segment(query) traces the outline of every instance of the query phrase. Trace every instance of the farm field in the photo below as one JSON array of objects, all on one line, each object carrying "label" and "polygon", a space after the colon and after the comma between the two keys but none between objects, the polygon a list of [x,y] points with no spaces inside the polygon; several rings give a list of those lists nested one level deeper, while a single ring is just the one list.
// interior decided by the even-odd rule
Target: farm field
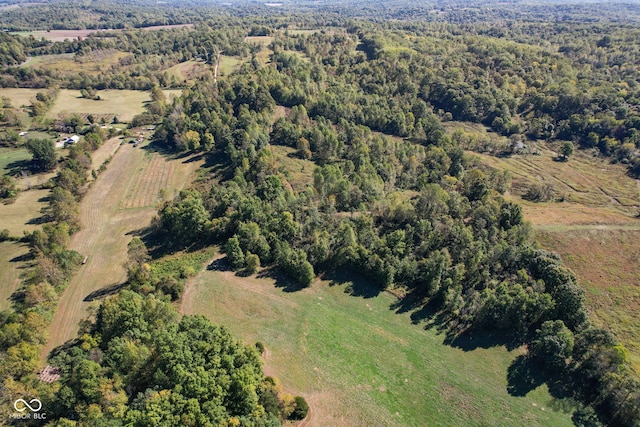
[{"label": "farm field", "polygon": [[[391,307],[396,300],[391,294],[376,294],[366,282],[343,280],[338,285],[325,280],[317,281],[310,287],[297,292],[288,292],[284,281],[252,277],[242,278],[229,271],[205,270],[189,282],[182,304],[184,314],[203,314],[214,322],[225,326],[248,345],[260,341],[265,345],[265,372],[280,379],[290,393],[303,395],[310,404],[310,419],[303,425],[316,426],[428,426],[470,425],[469,420],[475,425],[509,426],[518,425],[543,426],[572,426],[569,416],[551,409],[556,404],[543,386],[524,397],[512,397],[507,391],[506,369],[520,351],[507,352],[503,347],[477,348],[471,351],[446,345],[435,329],[413,324],[408,313],[398,315]],[[356,294],[365,296],[351,296],[345,292],[351,286]]]},{"label": "farm field", "polygon": [[117,116],[120,121],[129,122],[134,116],[143,112],[144,102],[150,100],[150,95],[148,92],[129,90],[106,90],[97,92],[101,99],[97,101],[80,97],[80,92],[76,90],[61,89],[54,105],[48,113],[48,117],[53,119],[70,114],[89,114],[111,116]]},{"label": "farm field", "polygon": [[[201,162],[184,159],[165,159],[148,147],[139,146],[135,149],[132,144],[124,144],[114,155],[106,170],[100,175],[81,203],[80,210],[80,218],[82,229],[71,238],[70,248],[89,258],[87,263],[81,266],[61,296],[57,312],[51,327],[50,339],[45,348],[44,357],[52,349],[77,335],[79,323],[90,315],[92,304],[91,294],[104,288],[122,283],[127,277],[123,266],[127,255],[127,245],[135,232],[149,225],[150,221],[157,212],[155,206],[150,206],[138,201],[158,197],[154,188],[149,195],[142,190],[129,195],[129,188],[145,188],[146,177],[144,173],[137,173],[147,162],[172,163],[171,167],[164,169],[164,173],[172,175],[162,179],[168,184],[166,190],[167,194],[172,194],[187,184],[194,171],[200,166]],[[122,200],[130,200],[137,206],[146,206],[134,209],[121,209]]]},{"label": "farm field", "polygon": [[[16,33],[26,37],[31,35],[38,40],[42,38],[51,41],[64,41],[65,39],[72,40],[79,38],[77,37],[83,38],[92,33],[101,32],[113,32],[124,31],[120,29],[97,30],[93,29],[89,29],[87,30],[58,30],[38,31],[22,32]],[[193,24],[178,24],[176,25],[164,25],[144,27],[143,29],[151,31],[156,30],[189,27],[193,27]]]},{"label": "farm field", "polygon": [[30,232],[40,227],[37,220],[42,216],[41,210],[49,205],[45,200],[49,196],[50,190],[31,189],[27,191],[20,191],[14,203],[8,204],[0,204],[0,229],[8,229],[12,236],[22,237],[24,231]]},{"label": "farm field", "polygon": [[6,241],[0,243],[0,311],[9,309],[11,305],[10,297],[21,283],[20,275],[21,273],[20,266],[24,263],[15,259],[29,252],[27,245],[15,242]]},{"label": "farm field", "polygon": [[37,93],[41,91],[41,89],[17,88],[0,88],[0,97],[6,97],[10,99],[12,104],[13,108],[20,108],[23,106],[29,106],[32,100],[34,100]]}]

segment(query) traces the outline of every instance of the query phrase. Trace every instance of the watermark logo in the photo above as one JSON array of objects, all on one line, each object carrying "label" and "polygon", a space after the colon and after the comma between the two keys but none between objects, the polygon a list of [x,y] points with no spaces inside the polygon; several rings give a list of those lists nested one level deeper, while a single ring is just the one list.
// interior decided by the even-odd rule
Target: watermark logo
[{"label": "watermark logo", "polygon": [[13,403],[13,408],[18,412],[11,413],[8,418],[17,419],[21,419],[25,420],[29,419],[46,420],[46,413],[40,412],[42,409],[42,403],[39,399],[35,398],[28,401],[24,399],[20,398]]},{"label": "watermark logo", "polygon": [[42,404],[40,400],[34,398],[28,402],[23,399],[18,399],[14,402],[14,406],[15,410],[19,412],[25,412],[28,408],[32,412],[39,412],[42,408]]}]

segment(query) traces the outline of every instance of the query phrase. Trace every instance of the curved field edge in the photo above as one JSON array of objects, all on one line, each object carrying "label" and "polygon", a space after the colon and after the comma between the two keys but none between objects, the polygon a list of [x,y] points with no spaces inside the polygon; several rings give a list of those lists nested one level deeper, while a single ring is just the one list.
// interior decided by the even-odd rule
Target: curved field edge
[{"label": "curved field edge", "polygon": [[444,337],[435,330],[412,324],[409,314],[397,314],[391,308],[396,299],[386,292],[370,298],[350,296],[347,291],[354,285],[360,290],[370,287],[367,283],[317,281],[309,288],[293,293],[284,291],[279,282],[268,278],[240,277],[229,271],[205,270],[189,282],[182,304],[183,314],[203,314],[214,322],[225,326],[248,345],[261,341],[267,347],[265,373],[279,378],[292,393],[303,395],[311,405],[310,426],[425,426],[480,425],[507,426],[519,425],[542,426],[571,426],[570,415],[549,408],[563,406],[549,395],[546,387],[540,387],[524,397],[512,397],[507,390],[507,368],[522,350],[507,351],[504,347],[496,346],[469,351],[444,344]]}]

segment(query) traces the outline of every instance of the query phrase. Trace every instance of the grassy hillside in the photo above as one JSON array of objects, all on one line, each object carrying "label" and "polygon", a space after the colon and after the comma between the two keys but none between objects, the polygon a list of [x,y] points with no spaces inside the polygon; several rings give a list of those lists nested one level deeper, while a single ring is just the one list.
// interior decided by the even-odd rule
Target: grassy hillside
[{"label": "grassy hillside", "polygon": [[[512,397],[507,391],[506,369],[521,350],[508,351],[503,347],[483,348],[481,343],[474,349],[444,345],[442,336],[435,329],[413,324],[408,314],[396,314],[392,307],[397,299],[388,293],[379,294],[366,282],[343,277],[333,281],[317,281],[311,287],[298,292],[288,292],[287,283],[279,279],[239,277],[228,271],[206,270],[191,281],[182,305],[183,313],[205,315],[213,321],[226,326],[246,343],[262,342],[265,346],[266,372],[279,378],[291,392],[302,394],[311,404],[310,426],[426,426],[477,425],[508,426],[525,424],[533,426],[570,426],[569,416],[552,410],[556,404],[543,386],[524,397]],[[224,260],[213,264],[224,265]]]}]

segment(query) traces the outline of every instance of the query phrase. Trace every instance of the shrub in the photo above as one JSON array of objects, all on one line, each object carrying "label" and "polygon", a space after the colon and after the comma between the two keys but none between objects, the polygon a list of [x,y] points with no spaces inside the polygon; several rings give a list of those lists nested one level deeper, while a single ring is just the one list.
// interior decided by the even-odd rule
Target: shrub
[{"label": "shrub", "polygon": [[294,420],[301,420],[305,418],[308,414],[309,408],[308,404],[304,398],[300,396],[295,396],[294,399],[296,406],[295,408],[289,416],[289,419]]}]

